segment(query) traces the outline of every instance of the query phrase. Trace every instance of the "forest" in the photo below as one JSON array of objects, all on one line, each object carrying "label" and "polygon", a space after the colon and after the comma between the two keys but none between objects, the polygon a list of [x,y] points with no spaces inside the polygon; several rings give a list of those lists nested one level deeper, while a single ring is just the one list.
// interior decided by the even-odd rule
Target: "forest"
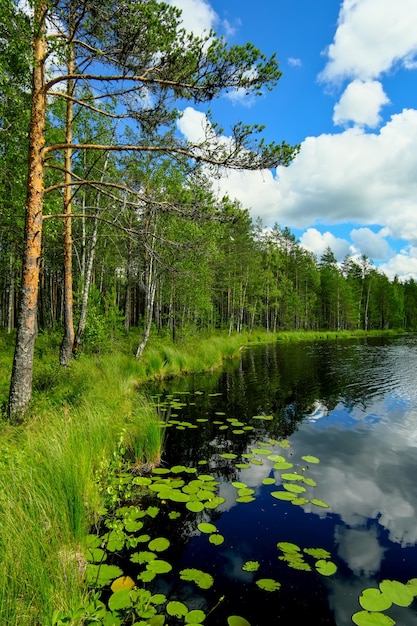
[{"label": "forest", "polygon": [[31,361],[36,334],[49,329],[63,329],[59,363],[65,366],[82,346],[98,347],[107,334],[137,328],[136,358],[140,357],[152,333],[177,340],[190,334],[226,330],[230,333],[262,328],[275,333],[284,330],[417,330],[417,282],[390,280],[366,257],[346,257],[340,265],[329,247],[320,259],[304,249],[286,225],[265,226],[233,198],[219,198],[214,191],[217,172],[224,167],[245,170],[289,166],[300,147],[282,143],[266,144],[262,138],[262,126],[235,125],[230,142],[221,141],[222,130],[212,120],[205,130],[205,140],[193,145],[180,138],[176,125],[187,102],[204,105],[229,90],[242,89],[261,95],[262,90],[273,89],[281,76],[275,56],[268,58],[250,44],[230,47],[212,33],[202,40],[180,29],[180,11],[156,1],[110,3],[91,0],[36,2],[31,16],[11,0],[0,0],[2,54],[0,58],[0,326],[10,332],[18,328],[11,390],[12,410],[23,410],[30,398]]}]

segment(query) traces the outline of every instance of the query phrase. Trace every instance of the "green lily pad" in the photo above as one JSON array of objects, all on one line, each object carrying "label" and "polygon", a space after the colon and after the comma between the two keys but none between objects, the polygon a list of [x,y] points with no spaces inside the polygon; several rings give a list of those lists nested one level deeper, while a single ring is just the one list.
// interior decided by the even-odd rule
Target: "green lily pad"
[{"label": "green lily pad", "polygon": [[206,614],[203,611],[196,609],[191,611],[185,616],[185,623],[188,624],[202,624],[205,618],[206,618]]},{"label": "green lily pad", "polygon": [[384,611],[391,607],[392,603],[391,599],[389,598],[378,589],[374,588],[369,588],[364,590],[359,598],[359,602],[363,609],[367,611]]},{"label": "green lily pad", "polygon": [[109,585],[113,580],[123,575],[122,570],[118,566],[114,565],[103,564],[99,565],[93,564],[88,564],[86,570],[86,575],[88,584],[92,586],[101,587]]},{"label": "green lily pad", "polygon": [[256,584],[260,589],[271,592],[279,590],[281,586],[281,583],[272,579],[264,578],[266,579],[260,579],[256,581]]},{"label": "green lily pad", "polygon": [[213,544],[214,545],[220,545],[224,543],[224,536],[219,533],[214,533],[209,535],[209,542]]},{"label": "green lily pad", "polygon": [[361,611],[352,615],[352,622],[358,626],[393,626],[397,623],[393,619],[386,615],[382,613],[376,612]]},{"label": "green lily pad", "polygon": [[225,459],[233,459],[237,458],[238,455],[233,453],[223,453],[219,456]]},{"label": "green lily pad", "polygon": [[273,416],[271,415],[256,415],[255,417],[254,415],[252,419],[263,420],[268,421],[273,420]]},{"label": "green lily pad", "polygon": [[129,589],[121,589],[121,590],[114,592],[110,597],[108,602],[110,610],[113,611],[123,610],[132,606],[131,594]]},{"label": "green lily pad", "polygon": [[392,580],[383,580],[379,585],[381,592],[395,604],[399,606],[406,607],[410,605],[414,599],[414,595],[410,587],[398,581]]},{"label": "green lily pad", "polygon": [[281,475],[281,478],[286,481],[290,480],[297,481],[304,481],[304,477],[301,475],[294,472],[295,473],[286,473]]},{"label": "green lily pad", "polygon": [[157,559],[151,561],[147,564],[146,569],[151,572],[158,574],[162,574],[170,572],[172,569],[172,565],[166,561]]},{"label": "green lily pad", "polygon": [[301,485],[297,484],[289,483],[284,483],[283,485],[284,489],[293,493],[304,493],[307,489]]},{"label": "green lily pad", "polygon": [[159,552],[164,551],[168,548],[170,544],[169,540],[163,537],[159,537],[152,540],[148,545],[149,550]]},{"label": "green lily pad", "polygon": [[234,616],[229,616],[227,620],[228,624],[228,626],[251,626],[249,622],[244,618],[239,616],[233,615]]},{"label": "green lily pad", "polygon": [[267,485],[271,485],[276,483],[275,479],[271,477],[269,477],[262,480],[262,484]]},{"label": "green lily pad", "polygon": [[298,545],[295,544],[290,542],[278,542],[277,547],[286,553],[299,553],[301,549]]},{"label": "green lily pad", "polygon": [[247,483],[236,481],[231,482],[232,486],[238,489],[242,489],[247,487]]},{"label": "green lily pad", "polygon": [[201,501],[197,500],[198,501],[190,501],[186,503],[186,508],[192,512],[196,513],[200,512],[204,509],[204,505]]},{"label": "green lily pad", "polygon": [[253,451],[253,453],[260,455],[266,455],[266,456],[270,455],[270,450],[263,448],[255,448],[251,451]]},{"label": "green lily pad", "polygon": [[254,572],[258,570],[260,566],[260,563],[257,561],[248,561],[244,563],[242,567],[242,570],[250,572]]},{"label": "green lily pad", "polygon": [[246,495],[248,496],[241,496],[236,498],[236,502],[239,503],[249,503],[255,501],[255,498],[252,496],[250,495]]},{"label": "green lily pad", "polygon": [[271,492],[271,496],[277,499],[281,500],[290,501],[294,499],[296,497],[295,494],[288,491],[274,491],[276,492]]},{"label": "green lily pad", "polygon": [[306,463],[316,464],[320,462],[320,460],[316,457],[312,455],[305,455],[301,457]]},{"label": "green lily pad", "polygon": [[285,461],[281,462],[276,462],[273,467],[274,467],[275,470],[280,470],[291,469],[293,466],[293,464],[289,462]]},{"label": "green lily pad", "polygon": [[198,569],[192,568],[186,568],[180,571],[180,577],[182,580],[196,583],[199,588],[204,589],[209,589],[213,585],[214,581],[213,577],[209,574]]},{"label": "green lily pad", "polygon": [[325,502],[321,500],[314,498],[310,500],[311,503],[317,506],[324,508],[329,508],[329,505]]},{"label": "green lily pad", "polygon": [[331,555],[330,552],[325,549],[321,548],[305,548],[303,551],[307,554],[308,554],[314,558],[319,559],[324,559],[329,560]]},{"label": "green lily pad", "polygon": [[157,558],[154,552],[142,551],[140,552],[136,552],[132,554],[131,553],[130,559],[133,563],[144,564],[144,563],[148,563]]},{"label": "green lily pad", "polygon": [[176,617],[179,619],[186,616],[189,612],[187,606],[183,603],[179,601],[169,601],[166,607],[166,612],[171,616]]},{"label": "green lily pad", "polygon": [[213,533],[217,531],[217,529],[215,525],[207,522],[200,522],[197,526],[201,533],[209,533],[207,534]]},{"label": "green lily pad", "polygon": [[326,576],[330,576],[334,574],[337,570],[337,566],[331,561],[323,560],[325,559],[321,559],[317,561],[315,565],[318,572],[322,575]]}]

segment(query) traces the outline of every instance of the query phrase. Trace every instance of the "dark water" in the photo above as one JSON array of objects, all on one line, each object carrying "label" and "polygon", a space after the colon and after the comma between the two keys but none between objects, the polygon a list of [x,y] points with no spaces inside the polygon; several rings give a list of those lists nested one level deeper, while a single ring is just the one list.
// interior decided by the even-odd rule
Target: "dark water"
[{"label": "dark water", "polygon": [[[214,475],[220,482],[219,494],[227,499],[218,509],[200,514],[200,520],[214,522],[226,541],[216,547],[190,523],[179,522],[176,526],[174,568],[196,567],[213,574],[215,586],[205,593],[172,581],[160,584],[160,589],[207,613],[225,596],[204,622],[208,626],[227,624],[227,617],[234,614],[244,616],[252,626],[301,623],[344,626],[352,624],[351,615],[361,609],[357,598],[366,587],[376,587],[384,578],[406,582],[417,575],[417,337],[403,337],[394,339],[272,345],[243,350],[240,362],[229,366],[222,374],[190,377],[151,392],[177,397],[184,404],[171,419],[198,424],[198,428],[167,428],[164,463],[191,465]],[[307,495],[326,502],[328,509],[308,503],[300,507],[270,496],[283,481],[266,455],[256,455],[257,465],[240,456],[268,441],[270,454],[282,454],[295,465],[290,471],[304,472],[318,484]],[[335,575],[326,578],[316,571],[297,571],[278,558],[277,542],[293,542],[302,548],[318,547],[327,549],[338,569]],[[417,626],[417,601],[409,607],[391,608],[387,613],[403,626]],[[242,481],[255,491],[255,502],[236,503],[236,489],[230,481]],[[271,578],[282,583],[279,591],[269,593],[255,586],[256,578]],[[227,419],[236,418],[244,425],[255,428],[235,434]],[[256,573],[242,571],[242,565],[252,559],[261,565]],[[319,464],[305,464],[302,455],[313,455],[321,459]],[[291,448],[282,450],[275,442],[287,437]],[[275,477],[277,485],[262,484],[266,477]],[[231,461],[221,456],[224,452],[238,455]],[[260,415],[274,416],[268,421],[252,419]],[[235,465],[246,461],[251,466],[243,470]]]}]

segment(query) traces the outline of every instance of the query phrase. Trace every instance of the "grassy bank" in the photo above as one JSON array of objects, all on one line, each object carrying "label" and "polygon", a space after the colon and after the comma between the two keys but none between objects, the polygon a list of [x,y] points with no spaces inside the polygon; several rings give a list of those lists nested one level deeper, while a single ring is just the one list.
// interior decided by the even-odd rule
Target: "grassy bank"
[{"label": "grassy bank", "polygon": [[[103,353],[82,354],[65,370],[57,366],[59,336],[42,335],[37,340],[34,379],[34,396],[27,420],[22,426],[12,427],[5,422],[0,425],[0,625],[48,626],[55,609],[61,609],[69,615],[85,601],[85,589],[82,583],[84,540],[89,528],[100,516],[114,481],[106,480],[124,460],[134,463],[158,463],[162,443],[157,414],[140,393],[140,386],[147,381],[218,368],[226,358],[237,357],[242,346],[275,341],[326,340],[353,336],[336,333],[285,333],[278,336],[260,332],[251,334],[192,338],[179,344],[153,340],[139,362],[133,358],[134,336],[108,345]],[[0,335],[0,397],[2,404],[6,401],[13,349],[13,338]],[[72,624],[78,623],[74,614]]]}]

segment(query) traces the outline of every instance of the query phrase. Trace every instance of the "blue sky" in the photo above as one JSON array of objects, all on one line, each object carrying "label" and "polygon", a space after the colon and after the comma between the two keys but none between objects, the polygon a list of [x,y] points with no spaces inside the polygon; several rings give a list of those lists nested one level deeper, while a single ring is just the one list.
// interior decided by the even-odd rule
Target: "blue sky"
[{"label": "blue sky", "polygon": [[[250,41],[267,54],[276,52],[283,75],[274,91],[257,98],[232,94],[210,105],[215,120],[222,124],[225,137],[235,121],[265,124],[265,139],[301,145],[301,151],[289,168],[263,172],[227,172],[216,184],[220,193],[240,200],[254,218],[261,216],[265,226],[288,226],[304,246],[320,256],[326,246],[330,246],[340,262],[347,255],[365,254],[390,277],[417,278],[417,0],[321,0],[315,3],[310,0],[275,0],[254,2],[247,0],[168,0],[183,11],[184,27],[199,34],[211,27],[232,44]],[[180,131],[191,140],[197,139],[205,119],[204,108],[189,107],[184,111]]]}]

